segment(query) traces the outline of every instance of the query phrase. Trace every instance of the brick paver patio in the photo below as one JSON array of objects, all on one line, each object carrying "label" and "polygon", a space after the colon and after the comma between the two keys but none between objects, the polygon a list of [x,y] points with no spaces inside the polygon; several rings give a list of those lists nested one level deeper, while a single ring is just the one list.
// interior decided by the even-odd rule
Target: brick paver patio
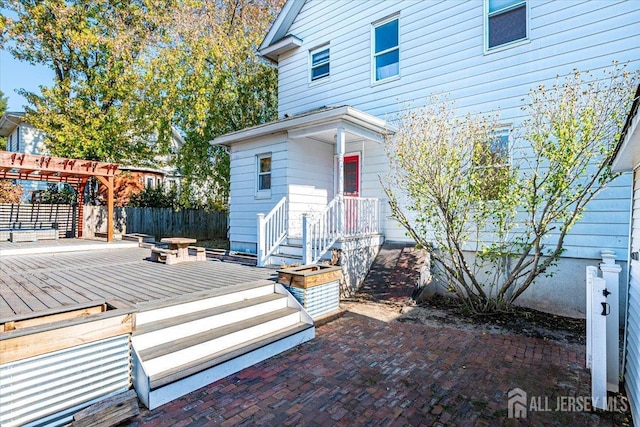
[{"label": "brick paver patio", "polygon": [[[554,425],[559,426],[620,425],[625,417],[609,413],[571,412],[555,411],[558,401],[567,409],[572,409],[570,397],[589,396],[590,378],[584,367],[584,345],[566,345],[528,337],[503,335],[394,322],[389,323],[349,312],[339,319],[317,328],[317,339],[201,389],[152,411],[145,410],[128,425],[139,426],[268,425],[333,426],[434,426]],[[530,399],[536,396],[548,412],[528,412],[526,420],[508,419],[507,392],[516,387],[523,389]]]}]

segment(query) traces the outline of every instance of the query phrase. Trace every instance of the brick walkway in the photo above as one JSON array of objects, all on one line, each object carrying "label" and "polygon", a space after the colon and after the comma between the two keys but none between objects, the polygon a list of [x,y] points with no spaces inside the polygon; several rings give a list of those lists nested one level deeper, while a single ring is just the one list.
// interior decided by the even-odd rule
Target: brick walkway
[{"label": "brick walkway", "polygon": [[425,254],[421,250],[416,250],[412,244],[400,243],[385,243],[380,249],[369,271],[357,296],[376,301],[385,300],[383,301],[404,302],[410,300],[420,276],[420,269],[423,264]]},{"label": "brick walkway", "polygon": [[[507,392],[517,386],[532,396],[541,396],[541,402],[553,411],[560,396],[586,396],[589,392],[589,373],[583,368],[584,346],[562,345],[538,339],[516,336],[497,335],[395,322],[388,323],[352,313],[348,313],[339,319],[318,328],[315,340],[226,378],[152,411],[145,410],[128,425],[137,426],[267,425],[334,426],[442,426],[546,425],[561,426],[621,425],[622,416],[613,417],[610,413],[596,414],[585,412],[529,412],[527,420],[507,419]],[[562,400],[567,408],[570,402]]]}]

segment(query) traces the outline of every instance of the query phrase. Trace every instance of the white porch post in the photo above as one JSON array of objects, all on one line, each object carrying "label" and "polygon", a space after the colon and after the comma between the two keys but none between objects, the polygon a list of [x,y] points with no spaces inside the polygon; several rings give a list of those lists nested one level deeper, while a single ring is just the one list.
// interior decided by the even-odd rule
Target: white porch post
[{"label": "white porch post", "polygon": [[344,157],[346,149],[346,139],[344,127],[338,127],[336,134],[336,152],[338,160],[338,187],[337,192],[339,207],[338,211],[339,213],[339,225],[338,229],[341,236],[344,235],[345,225],[344,194]]},{"label": "white porch post", "polygon": [[606,337],[607,359],[607,387],[609,391],[615,392],[619,392],[619,308],[619,275],[622,270],[621,266],[615,263],[616,256],[614,251],[606,250],[602,250],[601,255],[603,261],[599,266],[602,273],[602,277],[605,281],[607,290],[610,295],[607,299],[608,306],[610,310],[606,318]]}]

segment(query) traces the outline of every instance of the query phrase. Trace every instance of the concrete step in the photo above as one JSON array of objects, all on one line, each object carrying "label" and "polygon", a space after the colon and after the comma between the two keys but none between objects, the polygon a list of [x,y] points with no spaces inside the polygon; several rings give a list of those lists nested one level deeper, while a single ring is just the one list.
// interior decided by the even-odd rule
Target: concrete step
[{"label": "concrete step", "polygon": [[313,338],[315,331],[312,319],[282,285],[269,281],[257,281],[229,290],[212,291],[184,297],[172,304],[168,301],[161,303],[159,307],[147,307],[139,312],[138,316],[142,319],[132,337],[134,377],[134,386],[142,402],[151,409]]}]

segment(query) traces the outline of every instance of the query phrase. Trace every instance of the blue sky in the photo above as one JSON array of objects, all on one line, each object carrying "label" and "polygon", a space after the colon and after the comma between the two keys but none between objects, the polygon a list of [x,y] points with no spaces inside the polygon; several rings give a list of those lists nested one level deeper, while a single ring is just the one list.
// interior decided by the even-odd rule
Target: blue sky
[{"label": "blue sky", "polygon": [[21,88],[33,92],[39,93],[39,85],[50,86],[53,78],[53,71],[44,66],[33,66],[26,62],[15,60],[11,54],[4,50],[0,50],[0,88],[8,98],[8,111],[24,111],[24,107],[26,100],[14,91]]}]

